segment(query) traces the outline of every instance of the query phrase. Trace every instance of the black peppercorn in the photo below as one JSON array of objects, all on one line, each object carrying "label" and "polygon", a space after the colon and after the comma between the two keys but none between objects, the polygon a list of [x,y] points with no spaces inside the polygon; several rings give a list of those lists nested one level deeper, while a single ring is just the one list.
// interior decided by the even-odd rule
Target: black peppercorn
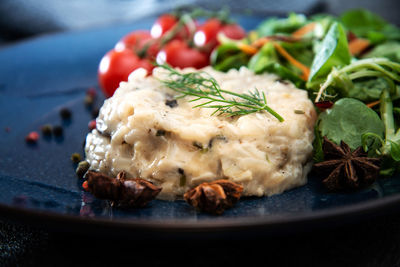
[{"label": "black peppercorn", "polygon": [[70,110],[67,108],[62,108],[60,111],[60,115],[63,120],[65,120],[70,119],[72,114]]},{"label": "black peppercorn", "polygon": [[56,136],[62,136],[63,134],[63,128],[60,126],[54,126],[53,129],[53,134]]},{"label": "black peppercorn", "polygon": [[97,118],[99,114],[99,108],[93,108],[92,112],[91,110],[91,115],[93,119]]}]

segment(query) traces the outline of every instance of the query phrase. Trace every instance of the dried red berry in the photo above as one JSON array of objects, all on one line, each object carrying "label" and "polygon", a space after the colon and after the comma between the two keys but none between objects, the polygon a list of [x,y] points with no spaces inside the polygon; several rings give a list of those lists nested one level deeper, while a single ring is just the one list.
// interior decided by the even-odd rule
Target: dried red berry
[{"label": "dried red berry", "polygon": [[328,109],[332,107],[334,103],[331,101],[321,101],[314,104],[319,108],[324,110],[327,109]]},{"label": "dried red berry", "polygon": [[82,184],[82,188],[86,191],[90,190],[89,189],[87,180],[86,182],[85,180]]},{"label": "dried red berry", "polygon": [[94,98],[95,97],[97,96],[97,92],[95,88],[92,87],[90,88],[86,91],[86,94]]},{"label": "dried red berry", "polygon": [[94,129],[96,129],[96,120],[91,120],[88,125],[88,127],[90,131]]},{"label": "dried red berry", "polygon": [[33,131],[29,133],[25,138],[26,142],[31,143],[36,143],[39,138],[39,134],[37,132]]}]

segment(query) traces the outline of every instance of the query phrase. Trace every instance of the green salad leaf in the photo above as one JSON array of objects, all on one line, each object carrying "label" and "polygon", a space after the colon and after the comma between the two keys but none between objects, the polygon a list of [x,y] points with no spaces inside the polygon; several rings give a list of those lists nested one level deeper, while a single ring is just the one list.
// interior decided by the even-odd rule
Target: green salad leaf
[{"label": "green salad leaf", "polygon": [[259,25],[257,29],[257,33],[261,36],[266,36],[273,35],[278,33],[289,34],[293,32],[307,23],[307,19],[303,14],[290,13],[287,18],[281,18],[273,17],[266,20]]},{"label": "green salad leaf", "polygon": [[392,25],[387,22],[381,17],[367,10],[363,9],[357,9],[348,11],[342,15],[340,19],[344,26],[349,30],[354,33],[359,37],[367,38],[374,44],[381,43],[385,41],[392,40],[400,40],[400,31],[396,26]]},{"label": "green salad leaf", "polygon": [[333,107],[320,114],[318,123],[321,136],[327,136],[327,138],[339,145],[342,140],[349,145],[352,150],[362,145],[362,135],[368,133],[372,133],[380,137],[384,137],[384,124],[376,112],[366,106],[365,104],[358,100],[350,98],[343,98],[334,103]]},{"label": "green salad leaf", "polygon": [[225,72],[231,69],[238,69],[242,66],[246,66],[249,60],[249,56],[242,52],[235,43],[226,43],[221,45],[215,50],[214,50],[211,56],[211,64],[214,69]]},{"label": "green salad leaf", "polygon": [[254,55],[250,60],[248,64],[248,68],[258,74],[265,72],[274,73],[281,77],[282,79],[286,79],[294,83],[298,87],[302,88],[304,85],[304,81],[294,72],[282,64],[276,51],[273,43],[269,42],[264,45],[257,54]]},{"label": "green salad leaf", "polygon": [[363,58],[384,57],[396,62],[400,63],[400,43],[391,41],[392,42],[387,42],[376,46],[369,52],[363,56]]},{"label": "green salad leaf", "polygon": [[311,67],[310,74],[307,84],[307,88],[318,89],[320,84],[326,79],[326,77],[331,71],[333,67],[343,66],[349,64],[351,59],[351,56],[349,52],[348,44],[346,34],[341,24],[334,22],[323,40],[319,51],[315,56]]}]

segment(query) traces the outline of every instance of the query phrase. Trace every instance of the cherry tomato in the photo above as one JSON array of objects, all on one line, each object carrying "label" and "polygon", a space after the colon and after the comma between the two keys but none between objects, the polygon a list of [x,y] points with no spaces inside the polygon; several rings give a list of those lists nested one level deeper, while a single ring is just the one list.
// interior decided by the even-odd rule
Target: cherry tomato
[{"label": "cherry tomato", "polygon": [[153,39],[149,31],[138,30],[140,31],[135,31],[128,34],[123,37],[115,46],[115,50],[123,50],[127,48],[132,49],[139,57],[146,58],[154,59],[157,54],[159,50],[159,44],[158,40]]},{"label": "cherry tomato", "polygon": [[217,44],[217,35],[220,30],[222,26],[222,24],[219,20],[215,18],[210,18],[212,19],[207,20],[204,24],[199,27],[194,36],[194,42],[196,46],[201,47],[206,46],[204,45],[212,44],[214,48]]},{"label": "cherry tomato", "polygon": [[212,18],[208,20],[203,24],[199,27],[194,36],[194,42],[196,46],[201,47],[204,51],[211,52],[218,44],[217,36],[219,32],[223,33],[228,37],[236,40],[244,38],[246,34],[243,28],[237,24],[224,24],[216,18]]},{"label": "cherry tomato", "polygon": [[151,29],[151,36],[154,38],[158,38],[162,36],[163,35],[175,25],[178,21],[177,17],[174,16],[170,14],[164,14],[160,16],[153,25]]},{"label": "cherry tomato", "polygon": [[227,24],[222,27],[220,32],[224,33],[225,35],[231,39],[238,40],[242,39],[246,37],[246,33],[245,31],[240,25],[236,24]]},{"label": "cherry tomato", "polygon": [[141,59],[130,49],[116,50],[114,49],[105,54],[105,55],[101,60],[98,71],[98,76],[100,85],[105,95],[108,97],[112,96],[115,90],[119,87],[119,83],[122,81],[127,81],[129,74],[136,69],[143,68],[147,70],[149,75],[154,67],[148,59]]},{"label": "cherry tomato", "polygon": [[198,69],[209,65],[209,59],[208,55],[188,46],[184,41],[180,40],[173,40],[165,46],[157,55],[157,63],[162,64],[166,62],[174,67],[184,68],[189,67],[193,67]]}]

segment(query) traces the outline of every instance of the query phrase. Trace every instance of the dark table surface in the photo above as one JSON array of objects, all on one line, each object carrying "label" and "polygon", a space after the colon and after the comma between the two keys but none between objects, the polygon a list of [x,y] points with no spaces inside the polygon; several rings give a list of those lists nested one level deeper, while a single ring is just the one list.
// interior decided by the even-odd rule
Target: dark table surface
[{"label": "dark table surface", "polygon": [[[45,221],[42,228],[35,228],[27,222],[11,222],[6,219],[0,220],[0,266],[41,266],[112,265],[183,266],[221,266],[242,265],[285,266],[400,266],[400,214],[396,213],[372,218],[368,220],[345,225],[327,227],[294,234],[285,234],[249,239],[244,235],[222,240],[196,240],[140,241],[133,239],[120,239],[98,236],[90,236],[74,233],[61,233],[47,229]],[[92,1],[70,1],[66,6],[63,1],[43,0],[2,0],[0,4],[0,46],[5,45],[46,32],[74,30],[83,28],[98,27],[105,24],[116,23],[143,16],[156,14],[182,3],[197,4],[208,7],[214,7],[216,1],[147,1],[153,4],[143,4],[145,1],[123,1],[99,0],[94,6]],[[399,6],[398,1],[317,1],[313,0],[295,1],[221,1],[236,11],[252,8],[259,12],[284,14],[289,11],[308,12],[315,10],[339,14],[348,8],[365,7],[381,15],[393,23],[400,25]],[[139,3],[141,8],[133,8]]]}]

